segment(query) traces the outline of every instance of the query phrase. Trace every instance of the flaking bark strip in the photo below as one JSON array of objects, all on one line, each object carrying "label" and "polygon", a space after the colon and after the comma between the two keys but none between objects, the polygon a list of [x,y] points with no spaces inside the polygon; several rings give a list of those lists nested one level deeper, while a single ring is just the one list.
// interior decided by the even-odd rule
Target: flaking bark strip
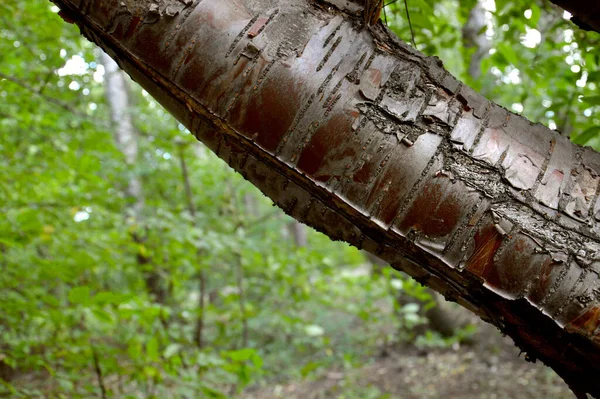
[{"label": "flaking bark strip", "polygon": [[227,51],[224,56],[226,57],[226,58],[232,54],[235,49],[237,45],[244,37],[249,30],[254,24],[258,19],[260,16],[258,15],[254,15],[234,39],[231,45]]}]

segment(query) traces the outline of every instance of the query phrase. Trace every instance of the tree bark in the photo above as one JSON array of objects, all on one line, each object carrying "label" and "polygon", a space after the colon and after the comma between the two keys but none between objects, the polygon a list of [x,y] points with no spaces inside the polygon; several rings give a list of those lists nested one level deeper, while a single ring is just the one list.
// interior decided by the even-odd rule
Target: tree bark
[{"label": "tree bark", "polygon": [[551,2],[568,11],[573,15],[571,19],[577,26],[583,29],[600,32],[600,2],[593,0],[550,0]]},{"label": "tree bark", "polygon": [[360,1],[332,0],[329,4],[307,0],[163,0],[159,4],[141,0],[56,0],[65,19],[76,22],[85,36],[105,49],[127,72],[218,155],[275,201],[286,213],[337,240],[343,240],[374,254],[484,318],[512,337],[531,359],[539,358],[558,372],[580,395],[585,391],[600,397],[598,377],[600,370],[600,233],[599,212],[600,155],[589,148],[577,147],[554,131],[529,122],[482,97],[447,73],[438,58],[427,57],[406,46],[381,24],[367,29],[362,26]]}]

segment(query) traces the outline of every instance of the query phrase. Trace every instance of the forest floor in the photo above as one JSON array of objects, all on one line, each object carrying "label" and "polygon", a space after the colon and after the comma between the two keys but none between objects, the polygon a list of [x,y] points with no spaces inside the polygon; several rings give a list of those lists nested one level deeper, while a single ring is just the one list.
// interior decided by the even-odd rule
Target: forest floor
[{"label": "forest floor", "polygon": [[432,349],[422,350],[409,345],[385,351],[386,353],[368,361],[362,367],[349,370],[329,369],[310,380],[292,381],[248,392],[243,397],[247,399],[320,399],[343,398],[386,399],[398,398],[407,399],[434,398],[485,399],[515,398],[524,399],[570,399],[575,397],[563,381],[549,368],[540,363],[528,363],[508,337],[504,337],[492,326],[480,325],[476,343],[452,349]]}]

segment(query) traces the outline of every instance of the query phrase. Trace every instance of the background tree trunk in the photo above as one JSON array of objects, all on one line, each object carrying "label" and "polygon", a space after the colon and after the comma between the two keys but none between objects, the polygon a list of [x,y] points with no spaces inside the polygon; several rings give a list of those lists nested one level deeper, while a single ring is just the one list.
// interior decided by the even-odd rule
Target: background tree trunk
[{"label": "background tree trunk", "polygon": [[[427,293],[431,296],[431,301],[435,305],[421,312],[427,320],[427,327],[445,337],[449,337],[456,333],[457,330],[466,326],[469,321],[467,316],[468,312],[464,309],[446,301],[442,296],[432,289],[427,289]],[[387,263],[376,256],[367,252],[363,252],[368,260],[372,265],[374,274],[381,274],[381,267],[388,267]],[[415,299],[400,291],[399,293],[394,292],[395,296],[394,300],[398,301],[402,305],[411,302],[415,302]],[[422,310],[426,303],[421,303]],[[410,262],[406,259],[405,262]]]},{"label": "background tree trunk", "polygon": [[[116,63],[105,52],[101,52],[100,61],[105,66],[105,95],[109,109],[114,138],[118,148],[124,156],[129,169],[129,178],[127,184],[126,193],[132,202],[125,217],[129,225],[133,226],[131,234],[133,240],[139,247],[145,244],[146,236],[143,220],[144,198],[142,182],[135,170],[138,157],[138,135],[131,116],[131,106],[125,76]],[[167,289],[159,271],[146,252],[139,249],[136,255],[137,264],[145,282],[146,287],[149,293],[157,303],[164,304],[167,297]]]},{"label": "background tree trunk", "polygon": [[65,19],[76,22],[85,36],[102,46],[116,61],[210,148],[275,201],[288,214],[338,240],[343,240],[374,254],[469,309],[510,335],[531,359],[539,358],[556,370],[578,392],[600,393],[596,380],[600,369],[599,207],[600,156],[592,150],[577,147],[558,134],[493,104],[448,74],[437,58],[428,58],[405,45],[380,24],[366,30],[361,26],[360,3],[336,0],[326,4],[307,0],[165,1],[158,4],[148,1],[89,0],[56,0]]},{"label": "background tree trunk", "polygon": [[288,229],[295,245],[298,247],[306,247],[308,244],[308,236],[306,226],[296,221],[289,224]]},{"label": "background tree trunk", "polygon": [[465,47],[472,50],[471,56],[468,68],[468,74],[474,79],[478,79],[481,75],[481,63],[483,59],[488,53],[491,47],[490,41],[488,39],[485,34],[485,11],[481,3],[481,1],[477,0],[470,11],[466,22],[462,29],[463,42]]}]

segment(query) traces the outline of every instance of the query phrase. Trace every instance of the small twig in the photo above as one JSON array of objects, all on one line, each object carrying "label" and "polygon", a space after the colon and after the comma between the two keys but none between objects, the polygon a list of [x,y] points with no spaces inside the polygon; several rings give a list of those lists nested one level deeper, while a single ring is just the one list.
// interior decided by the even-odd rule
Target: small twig
[{"label": "small twig", "polygon": [[182,144],[180,147],[180,164],[182,175],[182,183],[183,181],[188,211],[192,219],[192,224],[195,225],[196,211],[195,205],[193,201],[193,196],[191,186],[189,179],[189,175],[187,165],[185,158],[185,149]]},{"label": "small twig", "polygon": [[102,399],[107,399],[107,393],[103,377],[101,368],[99,362],[97,353],[95,348],[93,345],[91,346],[93,358],[95,371],[99,386],[101,391],[101,395]]},{"label": "small twig", "polygon": [[411,33],[411,42],[414,48],[416,49],[416,46],[414,32],[413,30],[408,7],[407,0],[404,0],[405,7],[406,13],[407,18],[409,26]]},{"label": "small twig", "polygon": [[46,76],[46,77],[40,87],[37,91],[39,95],[42,95],[50,80],[54,74],[54,70],[49,70]]}]

